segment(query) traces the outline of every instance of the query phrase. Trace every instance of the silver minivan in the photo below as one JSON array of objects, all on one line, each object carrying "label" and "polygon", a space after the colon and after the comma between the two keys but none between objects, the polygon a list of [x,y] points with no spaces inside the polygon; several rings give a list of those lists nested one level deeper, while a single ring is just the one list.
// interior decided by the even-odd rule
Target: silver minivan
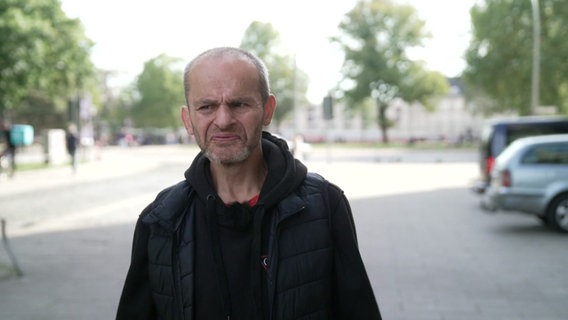
[{"label": "silver minivan", "polygon": [[472,190],[482,195],[486,190],[491,182],[491,172],[496,158],[507,146],[518,138],[541,135],[562,134],[568,134],[568,117],[562,116],[524,116],[508,119],[493,119],[487,120],[484,124],[481,132],[479,166],[480,164],[480,178],[472,185]]},{"label": "silver minivan", "polygon": [[500,210],[505,211],[516,211],[534,214],[548,225],[560,231],[568,232],[568,134],[559,134],[520,138],[507,147],[496,159],[491,174],[491,183],[482,199],[482,207],[492,212]]}]

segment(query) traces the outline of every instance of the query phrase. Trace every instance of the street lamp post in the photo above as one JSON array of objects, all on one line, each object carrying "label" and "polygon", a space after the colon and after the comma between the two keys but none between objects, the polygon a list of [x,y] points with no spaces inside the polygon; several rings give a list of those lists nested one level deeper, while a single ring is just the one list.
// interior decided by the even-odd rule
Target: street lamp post
[{"label": "street lamp post", "polygon": [[532,9],[533,17],[533,50],[532,73],[531,96],[531,113],[534,115],[539,104],[539,84],[540,62],[540,23],[539,4],[538,0],[531,0]]}]

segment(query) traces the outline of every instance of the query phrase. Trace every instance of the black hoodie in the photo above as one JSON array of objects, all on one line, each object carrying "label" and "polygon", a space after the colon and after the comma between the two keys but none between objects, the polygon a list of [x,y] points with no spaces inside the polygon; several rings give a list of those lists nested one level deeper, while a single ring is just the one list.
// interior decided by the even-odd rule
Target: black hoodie
[{"label": "black hoodie", "polygon": [[262,257],[266,256],[267,244],[263,237],[266,233],[267,226],[264,222],[265,213],[296,189],[305,179],[307,171],[306,167],[292,156],[285,141],[263,132],[262,149],[268,168],[268,173],[258,198],[258,202],[252,207],[245,203],[226,204],[221,201],[213,186],[209,168],[209,161],[203,154],[199,154],[185,174],[186,179],[196,192],[199,201],[205,210],[198,209],[196,217],[195,304],[196,319],[222,319],[225,313],[232,313],[232,319],[261,319],[263,300],[266,295],[265,276],[261,267]]},{"label": "black hoodie", "polygon": [[[267,132],[263,132],[262,139],[262,146],[264,157],[267,163],[268,169],[268,174],[262,188],[258,203],[260,205],[269,208],[275,205],[298,187],[306,177],[307,169],[301,162],[293,157],[285,141],[272,135]],[[201,152],[195,159],[190,167],[185,173],[185,177],[188,182],[194,189],[201,200],[205,202],[208,196],[212,195],[216,197],[216,192],[212,186],[209,168],[209,161]]]}]

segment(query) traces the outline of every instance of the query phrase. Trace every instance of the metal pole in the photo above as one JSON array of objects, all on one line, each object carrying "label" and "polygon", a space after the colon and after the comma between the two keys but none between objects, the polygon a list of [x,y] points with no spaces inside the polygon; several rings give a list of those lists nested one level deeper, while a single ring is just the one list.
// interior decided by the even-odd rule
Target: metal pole
[{"label": "metal pole", "polygon": [[531,108],[530,112],[534,115],[539,104],[539,85],[540,63],[540,23],[539,4],[538,0],[531,0],[533,17],[533,50],[532,73],[531,96]]},{"label": "metal pole", "polygon": [[23,275],[22,269],[20,267],[14,254],[9,245],[8,239],[6,233],[6,223],[5,219],[0,219],[1,229],[1,236],[4,247],[8,254],[13,266],[15,272],[18,277],[22,277]]},{"label": "metal pole", "polygon": [[292,109],[294,122],[293,125],[293,137],[295,140],[295,137],[299,134],[299,112],[297,104],[298,104],[297,93],[297,61],[296,54],[294,54],[293,59],[293,68],[292,91]]}]

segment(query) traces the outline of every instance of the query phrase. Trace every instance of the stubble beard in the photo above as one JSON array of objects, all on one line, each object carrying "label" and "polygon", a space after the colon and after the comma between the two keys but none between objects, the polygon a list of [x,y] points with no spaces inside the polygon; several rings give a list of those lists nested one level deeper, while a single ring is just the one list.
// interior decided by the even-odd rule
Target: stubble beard
[{"label": "stubble beard", "polygon": [[[224,148],[221,146],[213,146],[202,139],[198,135],[196,138],[198,145],[202,151],[205,157],[206,157],[213,163],[222,165],[229,166],[241,163],[248,159],[252,153],[255,148],[259,145],[260,142],[261,128],[260,131],[253,136],[254,142],[251,143],[251,139],[246,143],[237,151],[232,154],[225,154],[222,152],[215,152],[215,148]],[[227,147],[230,148],[234,146],[232,145]]]},{"label": "stubble beard", "polygon": [[237,164],[242,162],[248,158],[251,154],[251,150],[250,146],[246,146],[237,153],[227,156],[222,156],[214,152],[209,148],[205,148],[204,155],[213,163],[228,166]]}]

